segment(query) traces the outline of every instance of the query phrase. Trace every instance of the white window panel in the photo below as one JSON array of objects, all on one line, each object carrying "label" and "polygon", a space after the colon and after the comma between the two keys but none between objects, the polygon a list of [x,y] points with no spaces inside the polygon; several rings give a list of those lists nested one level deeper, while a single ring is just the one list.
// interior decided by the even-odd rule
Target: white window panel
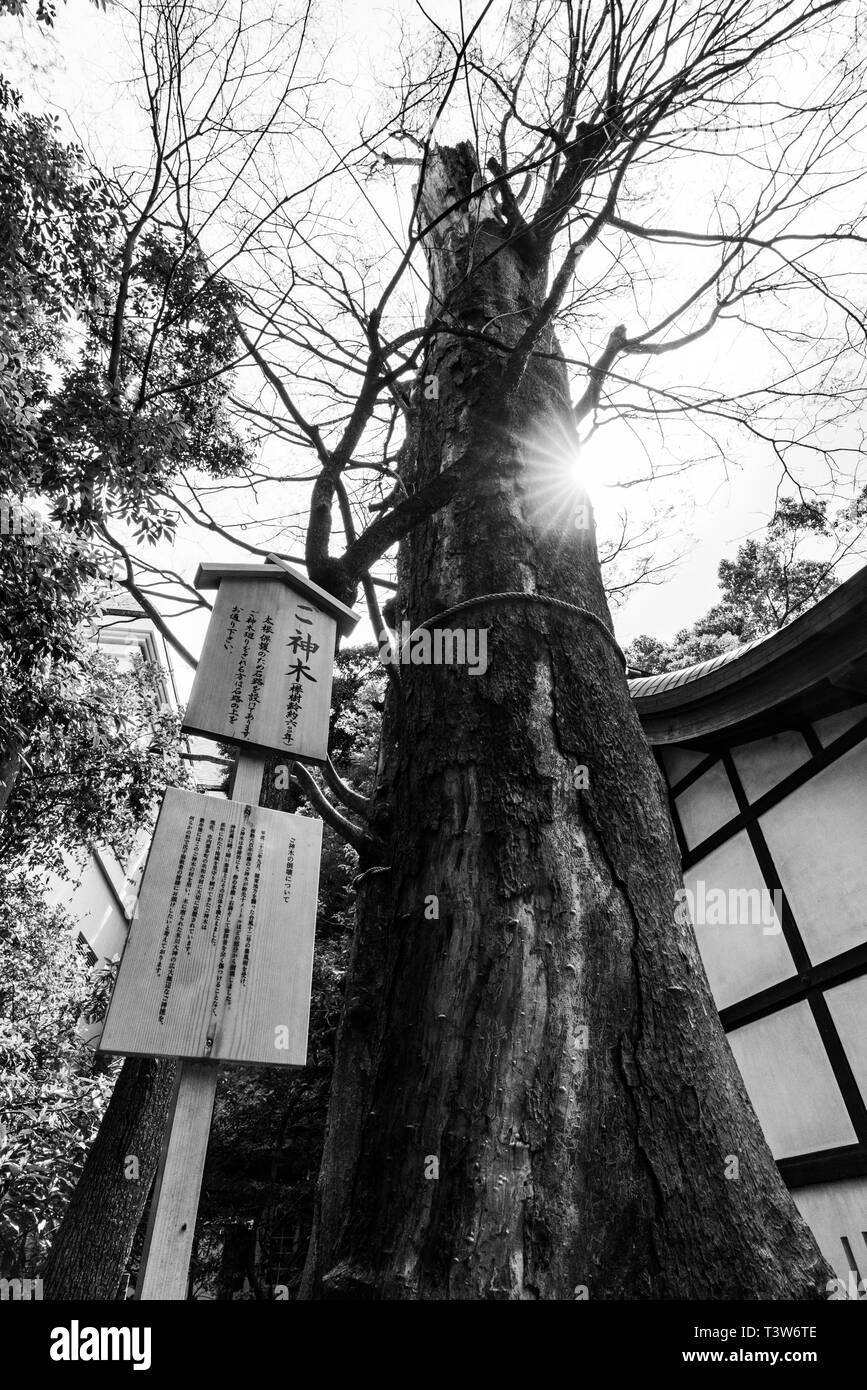
[{"label": "white window panel", "polygon": [[728,1038],[753,1105],[774,1157],[778,1159],[856,1142],[856,1136],[808,1005],[803,1001],[729,1033]]},{"label": "white window panel", "polygon": [[862,1095],[867,1099],[867,974],[825,991],[825,998]]},{"label": "white window panel", "polygon": [[727,775],[721,762],[716,762],[698,780],[676,797],[676,804],[686,842],[689,848],[693,848],[738,814],[738,806]]},{"label": "white window panel", "polygon": [[862,742],[803,785],[763,816],[760,823],[805,944],[814,964],[857,945],[867,938],[867,742]]},{"label": "white window panel", "polygon": [[733,749],[732,757],[748,798],[752,803],[775,786],[798,767],[808,761],[811,755],[808,747],[801,733],[789,730],[769,738],[757,740]]},{"label": "white window panel", "polygon": [[[729,921],[724,925],[694,921],[699,947],[717,1007],[722,1009],[795,974],[795,966],[775,916],[767,932],[762,923]],[[691,905],[697,909],[702,900],[708,905],[710,893],[722,891],[734,910],[727,914],[729,918],[740,916],[738,894],[764,891],[765,884],[746,831],[742,831],[704,858],[684,875],[684,885],[691,894]],[[766,897],[765,904],[770,909],[771,903]]]},{"label": "white window panel", "polygon": [[867,705],[862,704],[853,708],[841,711],[814,722],[814,728],[824,747],[832,743],[845,732],[867,716]]},{"label": "white window panel", "polygon": [[79,881],[72,886],[68,885],[61,904],[75,923],[74,934],[81,933],[99,959],[105,956],[109,959],[122,952],[128,929],[127,919],[95,863],[90,859],[83,868]]},{"label": "white window panel", "polygon": [[839,1282],[832,1294],[838,1301],[850,1292],[857,1294],[857,1274],[850,1280],[851,1265],[843,1240],[847,1242],[857,1268],[863,1278],[867,1277],[867,1244],[863,1233],[867,1231],[867,1179],[860,1178],[795,1189],[792,1195],[798,1208],[812,1230],[822,1253],[832,1265]]},{"label": "white window panel", "polygon": [[663,746],[658,749],[665,771],[670,786],[675,784],[706,759],[706,754],[675,746]]}]

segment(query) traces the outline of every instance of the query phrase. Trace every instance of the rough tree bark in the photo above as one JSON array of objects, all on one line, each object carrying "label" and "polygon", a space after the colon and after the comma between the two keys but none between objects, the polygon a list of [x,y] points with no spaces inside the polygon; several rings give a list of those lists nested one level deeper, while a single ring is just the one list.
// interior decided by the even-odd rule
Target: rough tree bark
[{"label": "rough tree bark", "polygon": [[[103,1120],[52,1247],[45,1271],[46,1296],[50,1299],[115,1300],[158,1164],[175,1077],[175,1063],[150,1059],[125,1059]],[[137,1158],[138,1178],[127,1177],[129,1157]]]},{"label": "rough tree bark", "polygon": [[[363,879],[313,1232],[301,1298],[348,1299],[572,1299],[583,1285],[591,1298],[817,1298],[830,1273],[778,1176],[718,1020],[692,930],[675,924],[675,891],[683,884],[662,781],[635,715],[617,650],[593,624],[551,608],[518,604],[482,607],[445,625],[489,628],[488,671],[475,677],[459,666],[402,666],[403,700],[389,689],[375,797],[375,825],[389,844],[391,871]],[[421,374],[437,378],[438,400],[416,392],[417,419],[405,451],[402,480],[410,493],[442,470],[472,464],[474,483],[402,543],[396,616],[416,623],[470,597],[510,590],[555,596],[587,608],[610,625],[592,532],[552,523],[546,499],[574,430],[566,372],[549,331],[517,384],[504,385],[505,355],[472,335],[483,329],[515,345],[546,295],[544,260],[516,244],[486,200],[463,205],[426,238],[432,289],[430,313],[451,316]],[[435,151],[425,178],[421,211],[427,222],[470,193],[477,171],[470,146]],[[439,919],[424,915],[427,895],[438,898]],[[589,789],[580,790],[579,766],[589,769]],[[733,1154],[740,1177],[725,1177]]]}]

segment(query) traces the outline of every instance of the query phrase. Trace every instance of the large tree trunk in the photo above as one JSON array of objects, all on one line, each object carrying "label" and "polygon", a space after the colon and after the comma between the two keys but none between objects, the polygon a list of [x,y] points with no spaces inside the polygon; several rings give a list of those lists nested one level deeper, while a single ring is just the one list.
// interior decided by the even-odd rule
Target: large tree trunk
[{"label": "large tree trunk", "polygon": [[125,1059],[102,1123],[56,1237],[45,1270],[46,1296],[51,1299],[113,1300],[116,1296],[157,1168],[174,1084],[175,1063],[152,1059]]},{"label": "large tree trunk", "polygon": [[[662,781],[633,710],[617,650],[591,622],[550,607],[515,603],[486,606],[443,625],[489,628],[488,671],[474,676],[460,666],[402,666],[403,705],[389,692],[375,804],[390,843],[392,869],[363,879],[315,1220],[302,1297],[397,1299],[573,1299],[585,1288],[591,1298],[817,1298],[829,1272],[777,1173],[718,1020],[691,928],[674,922],[679,863]],[[565,598],[610,623],[592,531],[576,529],[562,507],[576,466],[566,372],[549,333],[508,402],[500,394],[504,356],[470,336],[441,336],[424,373],[437,376],[439,399],[418,398],[420,421],[407,450],[403,480],[410,491],[446,468],[472,464],[474,486],[411,535],[399,553],[398,617],[417,623],[471,596],[516,590]],[[466,207],[440,224],[429,251],[435,313],[447,298],[455,321],[515,343],[544,296],[544,269],[528,268],[485,203],[470,227]],[[464,146],[435,153],[423,192],[426,220],[469,192],[474,159]]]}]

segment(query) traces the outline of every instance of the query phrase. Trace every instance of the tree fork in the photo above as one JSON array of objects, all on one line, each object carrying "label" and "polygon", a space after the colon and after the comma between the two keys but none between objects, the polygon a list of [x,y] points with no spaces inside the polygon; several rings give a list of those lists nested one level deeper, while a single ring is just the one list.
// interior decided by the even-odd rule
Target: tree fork
[{"label": "tree fork", "polygon": [[[374,801],[391,807],[391,872],[362,879],[312,1238],[300,1297],[324,1299],[475,1299],[670,1298],[821,1298],[830,1272],[778,1175],[719,1022],[691,927],[674,921],[681,870],[662,779],[639,725],[615,650],[592,626],[540,605],[482,610],[472,620],[489,628],[489,668],[475,677],[459,666],[403,667],[403,709],[388,689]],[[497,396],[504,357],[476,339],[441,336],[426,370],[438,375],[438,400],[421,399],[417,446],[403,462],[404,482],[416,488],[482,450],[490,464],[400,544],[396,607],[414,623],[470,597],[513,589],[549,594],[590,609],[610,625],[593,532],[573,529],[562,513],[574,467],[574,428],[565,367],[554,355],[532,358],[509,402]],[[515,345],[545,299],[544,279],[515,252],[502,218],[484,200],[440,220],[426,242],[432,289],[431,314],[449,310],[473,328],[486,323]],[[432,152],[421,203],[428,224],[469,191],[475,168],[468,146]],[[556,345],[549,329],[538,344],[548,354]]]}]

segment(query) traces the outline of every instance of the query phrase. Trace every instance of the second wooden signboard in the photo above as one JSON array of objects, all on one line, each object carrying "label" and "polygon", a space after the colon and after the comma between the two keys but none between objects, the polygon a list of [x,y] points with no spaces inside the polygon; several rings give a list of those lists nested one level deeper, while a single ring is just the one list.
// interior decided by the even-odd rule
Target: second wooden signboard
[{"label": "second wooden signboard", "polygon": [[100,1045],[101,1052],[276,1065],[305,1064],[322,828],[321,820],[168,788],[160,811],[138,906],[123,955]]}]

